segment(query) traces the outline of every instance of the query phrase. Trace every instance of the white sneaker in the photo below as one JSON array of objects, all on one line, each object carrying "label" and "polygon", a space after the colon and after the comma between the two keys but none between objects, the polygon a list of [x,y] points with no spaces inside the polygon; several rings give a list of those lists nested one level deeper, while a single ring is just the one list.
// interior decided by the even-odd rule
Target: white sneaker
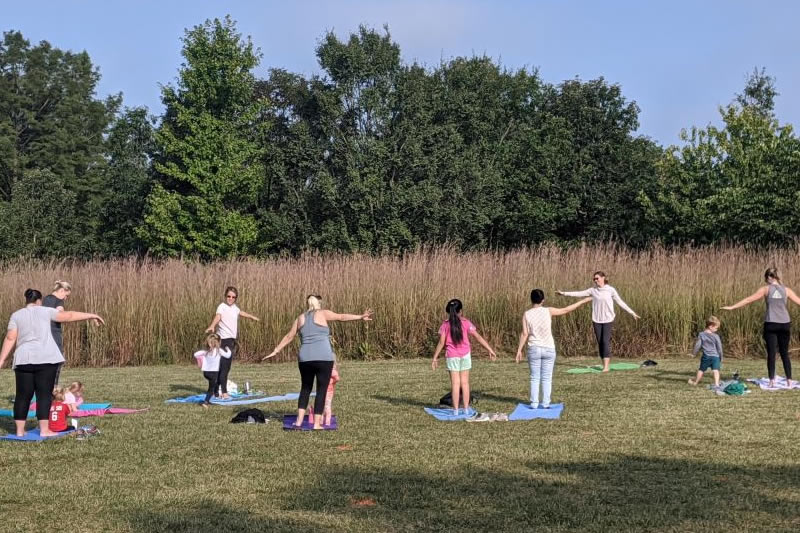
[{"label": "white sneaker", "polygon": [[529,406],[532,409],[538,409],[539,407],[539,405],[535,403],[531,402]]}]

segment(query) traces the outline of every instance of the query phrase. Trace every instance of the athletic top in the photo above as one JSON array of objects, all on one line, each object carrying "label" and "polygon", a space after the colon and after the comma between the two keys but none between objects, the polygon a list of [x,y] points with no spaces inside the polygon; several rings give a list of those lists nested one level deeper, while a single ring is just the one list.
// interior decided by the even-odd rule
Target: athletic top
[{"label": "athletic top", "polygon": [[63,363],[65,360],[52,335],[50,324],[52,320],[59,312],[58,310],[37,305],[32,305],[18,310],[11,315],[8,326],[8,330],[17,329],[17,339],[12,368],[27,364],[52,364]]},{"label": "athletic top", "polygon": [[602,287],[595,287],[582,291],[563,292],[564,295],[575,297],[592,297],[592,321],[596,323],[609,323],[615,320],[614,301],[624,310],[634,316],[634,311],[621,299],[616,290],[611,286],[607,284]]},{"label": "athletic top", "polygon": [[786,288],[780,284],[769,284],[765,298],[766,308],[764,322],[781,323],[790,323],[791,321],[786,305],[787,299]]},{"label": "athletic top", "polygon": [[217,333],[221,339],[236,339],[238,332],[238,318],[241,311],[236,304],[231,306],[226,303],[220,303],[216,310],[216,314],[219,314],[221,318],[217,325]]},{"label": "athletic top", "polygon": [[530,309],[525,312],[524,316],[529,332],[527,343],[528,347],[538,347],[555,349],[555,345],[551,330],[552,319],[549,308],[543,307],[536,307]]},{"label": "athletic top", "polygon": [[[51,324],[51,332],[54,339],[60,350],[63,352],[62,324],[58,322],[52,321]],[[61,299],[52,294],[49,294],[43,298],[42,305],[44,307],[52,308],[63,307],[65,302]]]},{"label": "athletic top", "polygon": [[721,340],[718,334],[708,332],[704,330],[698,334],[698,337],[694,346],[692,353],[696,355],[701,348],[703,355],[710,357],[718,357],[722,358],[723,352]]},{"label": "athletic top", "polygon": [[232,356],[230,348],[218,348],[211,350],[202,350],[195,352],[194,357],[202,361],[201,370],[204,372],[218,372],[219,370],[220,362],[222,357],[229,359]]},{"label": "athletic top", "polygon": [[67,416],[69,413],[69,409],[66,403],[58,401],[53,401],[51,405],[49,416],[49,430],[57,432],[65,431],[67,428]]},{"label": "athletic top", "polygon": [[469,332],[476,331],[476,327],[468,319],[460,318],[462,329],[462,339],[459,344],[455,344],[451,335],[449,320],[444,321],[440,327],[439,334],[446,336],[445,346],[446,346],[445,352],[446,358],[458,358],[465,357],[471,353],[471,348],[469,338]]},{"label": "athletic top", "polygon": [[309,311],[305,313],[305,320],[299,331],[301,342],[298,358],[299,362],[320,361],[334,361],[334,356],[330,341],[330,331],[329,327],[316,324],[313,319],[314,315],[314,311]]}]

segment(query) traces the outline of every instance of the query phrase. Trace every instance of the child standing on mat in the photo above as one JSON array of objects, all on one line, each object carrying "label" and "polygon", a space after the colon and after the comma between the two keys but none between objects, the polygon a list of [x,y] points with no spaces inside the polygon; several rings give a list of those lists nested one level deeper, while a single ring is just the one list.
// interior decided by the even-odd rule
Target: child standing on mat
[{"label": "child standing on mat", "polygon": [[457,299],[452,299],[446,305],[445,311],[448,315],[448,319],[443,322],[439,330],[440,339],[433,356],[432,367],[435,371],[438,365],[438,358],[442,349],[446,347],[446,361],[451,380],[451,392],[455,416],[459,414],[459,399],[462,399],[465,414],[469,411],[470,393],[469,374],[471,367],[471,350],[469,335],[473,336],[488,352],[491,360],[496,360],[496,353],[482,336],[478,332],[474,324],[462,316],[462,302]]},{"label": "child standing on mat", "polygon": [[338,365],[335,360],[330,379],[328,386],[325,400],[323,416],[323,426],[330,426],[332,415],[332,400],[334,395],[336,383],[340,380],[338,369]]},{"label": "child standing on mat", "polygon": [[206,332],[212,333],[216,332],[221,340],[221,347],[226,348],[230,351],[231,356],[222,360],[219,370],[218,388],[222,390],[222,398],[230,398],[227,389],[228,376],[232,363],[232,359],[237,350],[238,320],[240,316],[258,322],[259,318],[243,311],[237,306],[238,291],[234,286],[227,286],[225,293],[225,302],[219,304],[214,317]]},{"label": "child standing on mat", "polygon": [[54,432],[62,432],[68,430],[67,420],[67,416],[74,411],[71,405],[65,402],[65,388],[61,386],[56,386],[53,391],[50,410],[49,425],[50,430]]},{"label": "child standing on mat", "polygon": [[212,333],[206,337],[207,350],[202,350],[195,352],[194,356],[200,365],[204,378],[210,383],[202,405],[205,409],[209,407],[211,398],[216,392],[220,377],[221,360],[230,359],[232,355],[229,348],[221,346],[221,340],[219,335]]},{"label": "child standing on mat", "polygon": [[700,365],[694,380],[690,379],[687,381],[691,385],[697,385],[701,381],[705,371],[712,369],[715,389],[719,387],[719,381],[721,365],[723,354],[722,342],[717,332],[720,326],[720,321],[716,316],[711,316],[707,319],[705,330],[699,333],[691,355],[696,356],[698,351],[702,351]]}]

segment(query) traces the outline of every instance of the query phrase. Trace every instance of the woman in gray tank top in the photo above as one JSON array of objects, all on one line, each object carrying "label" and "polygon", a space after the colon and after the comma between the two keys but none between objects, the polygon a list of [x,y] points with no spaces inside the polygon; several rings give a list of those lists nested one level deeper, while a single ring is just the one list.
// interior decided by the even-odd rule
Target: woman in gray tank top
[{"label": "woman in gray tank top", "polygon": [[342,314],[321,308],[321,296],[311,295],[307,297],[308,309],[294,321],[291,328],[272,352],[261,360],[265,360],[275,356],[299,334],[301,341],[298,357],[298,365],[301,376],[301,388],[298,403],[298,410],[295,427],[302,426],[311,391],[316,380],[316,394],[314,406],[314,429],[323,429],[322,423],[325,400],[334,362],[334,356],[330,341],[330,332],[328,323],[334,321],[352,321],[357,320],[370,321],[373,313],[369,308],[359,315],[351,314]]},{"label": "woman in gray tank top", "polygon": [[793,290],[781,284],[780,272],[774,267],[766,270],[765,275],[766,284],[750,296],[732,305],[723,307],[724,310],[734,310],[764,298],[766,306],[763,334],[767,351],[767,363],[770,387],[775,387],[776,371],[776,353],[780,353],[788,388],[792,386],[792,375],[791,362],[789,356],[789,346],[791,335],[791,320],[786,304],[788,299],[800,306],[800,299]]},{"label": "woman in gray tank top", "polygon": [[57,369],[65,360],[51,333],[51,320],[58,323],[92,320],[99,324],[103,324],[103,319],[95,314],[72,311],[61,311],[57,309],[43,307],[41,291],[28,288],[25,293],[26,306],[11,315],[0,355],[0,369],[14,348],[13,366],[16,384],[16,392],[13,412],[17,436],[24,436],[24,429],[31,401],[35,392],[37,399],[36,413],[39,423],[40,435],[44,437],[56,435],[49,427],[49,414]]}]

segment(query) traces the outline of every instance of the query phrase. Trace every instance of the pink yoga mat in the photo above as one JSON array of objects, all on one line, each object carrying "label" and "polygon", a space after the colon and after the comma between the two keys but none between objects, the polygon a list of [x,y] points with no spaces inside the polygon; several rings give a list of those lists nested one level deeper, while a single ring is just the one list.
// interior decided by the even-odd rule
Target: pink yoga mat
[{"label": "pink yoga mat", "polygon": [[139,409],[115,408],[83,410],[77,410],[68,416],[76,418],[95,416],[104,416],[107,414],[131,414],[144,412],[149,410],[149,408]]}]

